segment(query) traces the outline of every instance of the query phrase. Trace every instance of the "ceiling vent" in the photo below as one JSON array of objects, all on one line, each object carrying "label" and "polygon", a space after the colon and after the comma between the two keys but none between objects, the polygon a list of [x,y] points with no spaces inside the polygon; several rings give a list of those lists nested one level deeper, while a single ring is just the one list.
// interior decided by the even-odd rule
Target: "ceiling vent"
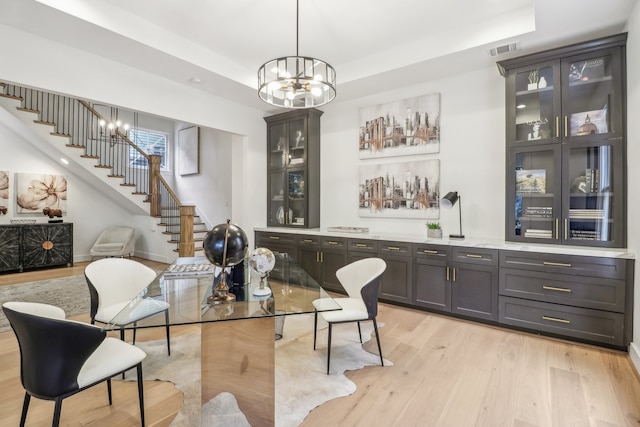
[{"label": "ceiling vent", "polygon": [[519,50],[519,43],[517,42],[516,42],[504,45],[495,47],[496,48],[491,48],[490,51],[491,56],[496,56],[501,55]]}]

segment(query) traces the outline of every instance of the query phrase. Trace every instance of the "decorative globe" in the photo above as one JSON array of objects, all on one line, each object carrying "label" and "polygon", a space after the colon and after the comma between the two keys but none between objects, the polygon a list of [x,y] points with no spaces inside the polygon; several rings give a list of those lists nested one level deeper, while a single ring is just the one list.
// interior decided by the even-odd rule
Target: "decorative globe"
[{"label": "decorative globe", "polygon": [[275,257],[272,251],[266,248],[260,247],[253,250],[250,255],[249,260],[249,267],[262,277],[266,276],[275,266]]},{"label": "decorative globe", "polygon": [[248,240],[244,231],[238,226],[231,224],[223,223],[215,226],[206,234],[203,243],[203,248],[206,256],[210,262],[217,266],[223,266],[225,236],[228,224],[228,235],[226,249],[226,262],[224,262],[224,267],[231,267],[243,261],[245,256]]}]

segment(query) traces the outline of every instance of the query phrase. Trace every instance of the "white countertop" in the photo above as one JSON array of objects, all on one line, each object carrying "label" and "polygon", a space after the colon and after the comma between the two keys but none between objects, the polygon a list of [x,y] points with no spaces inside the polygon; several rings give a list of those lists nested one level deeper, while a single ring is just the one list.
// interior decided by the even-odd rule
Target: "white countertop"
[{"label": "white countertop", "polygon": [[361,239],[397,241],[415,243],[423,243],[454,246],[483,248],[547,253],[571,255],[604,257],[609,258],[635,259],[635,255],[626,249],[582,247],[576,246],[507,242],[503,240],[477,239],[468,238],[462,239],[449,239],[445,237],[441,239],[427,238],[426,232],[422,235],[370,232],[365,233],[359,232],[337,232],[320,229],[296,229],[281,227],[262,228],[256,227],[253,231],[305,235],[312,235]]}]

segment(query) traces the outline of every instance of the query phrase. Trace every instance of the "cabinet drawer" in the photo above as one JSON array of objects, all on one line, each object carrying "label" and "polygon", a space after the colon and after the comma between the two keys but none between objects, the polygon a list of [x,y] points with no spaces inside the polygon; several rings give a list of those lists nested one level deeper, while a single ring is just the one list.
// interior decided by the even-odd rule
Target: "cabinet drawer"
[{"label": "cabinet drawer", "polygon": [[384,241],[380,241],[379,244],[378,251],[379,255],[383,256],[387,255],[392,256],[412,256],[411,243],[400,242]]},{"label": "cabinet drawer", "polygon": [[524,298],[595,309],[615,311],[621,313],[625,312],[625,282],[620,280],[547,273],[515,269],[504,268],[500,270],[500,295]]},{"label": "cabinet drawer", "polygon": [[346,249],[347,245],[347,239],[345,238],[327,237],[322,237],[322,247],[328,249],[332,248],[339,249]]},{"label": "cabinet drawer", "polygon": [[478,264],[493,266],[498,266],[499,256],[499,251],[496,249],[476,248],[454,247],[452,251],[452,261],[459,262]]},{"label": "cabinet drawer", "polygon": [[499,322],[504,324],[591,341],[620,347],[625,345],[623,333],[624,327],[624,314],[568,306],[501,296],[499,310]]},{"label": "cabinet drawer", "polygon": [[258,232],[256,232],[255,235],[256,242],[260,241],[265,242],[275,242],[283,244],[291,244],[296,245],[296,234],[284,233]]},{"label": "cabinet drawer", "polygon": [[304,235],[298,237],[298,246],[301,247],[319,247],[321,244],[321,237],[319,236]]},{"label": "cabinet drawer", "polygon": [[532,252],[510,251],[501,251],[500,260],[500,266],[508,268],[521,268],[529,270],[587,276],[599,277],[625,280],[626,259],[622,259],[573,255],[551,254]]},{"label": "cabinet drawer", "polygon": [[420,244],[413,244],[413,248],[412,252],[414,256],[418,259],[429,259],[446,260],[449,258],[450,252],[449,247],[442,245]]},{"label": "cabinet drawer", "polygon": [[377,241],[373,240],[357,239],[348,239],[348,250],[351,251],[364,252],[377,253],[378,249]]}]

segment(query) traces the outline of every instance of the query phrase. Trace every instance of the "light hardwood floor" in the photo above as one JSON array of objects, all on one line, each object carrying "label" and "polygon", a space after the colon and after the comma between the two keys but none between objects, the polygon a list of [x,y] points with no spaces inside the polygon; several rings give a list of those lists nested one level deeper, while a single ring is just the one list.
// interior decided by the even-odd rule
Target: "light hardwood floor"
[{"label": "light hardwood floor", "polygon": [[[378,320],[385,324],[380,330],[384,356],[395,364],[390,367],[373,366],[346,374],[358,385],[353,395],[327,402],[311,412],[302,425],[306,427],[343,426],[542,426],[640,426],[640,378],[626,353],[503,329],[381,303]],[[106,390],[100,386],[65,400],[62,413],[64,425],[119,426],[139,426],[135,384],[118,382],[114,387],[114,404],[110,408],[106,401]],[[0,419],[3,425],[18,425],[23,391],[19,381],[18,349],[12,332],[0,334]],[[182,396],[171,384],[160,382],[145,382],[146,414],[149,426],[167,426],[182,405]],[[84,264],[75,267],[0,276],[0,285],[82,273]],[[51,403],[36,400],[32,401],[28,425],[50,425],[53,408]],[[163,330],[142,330],[138,339],[162,339]],[[364,346],[376,354],[375,339]],[[172,335],[181,333],[180,329],[172,327]],[[320,343],[317,351],[325,351]],[[87,315],[78,317],[87,321]]]}]

